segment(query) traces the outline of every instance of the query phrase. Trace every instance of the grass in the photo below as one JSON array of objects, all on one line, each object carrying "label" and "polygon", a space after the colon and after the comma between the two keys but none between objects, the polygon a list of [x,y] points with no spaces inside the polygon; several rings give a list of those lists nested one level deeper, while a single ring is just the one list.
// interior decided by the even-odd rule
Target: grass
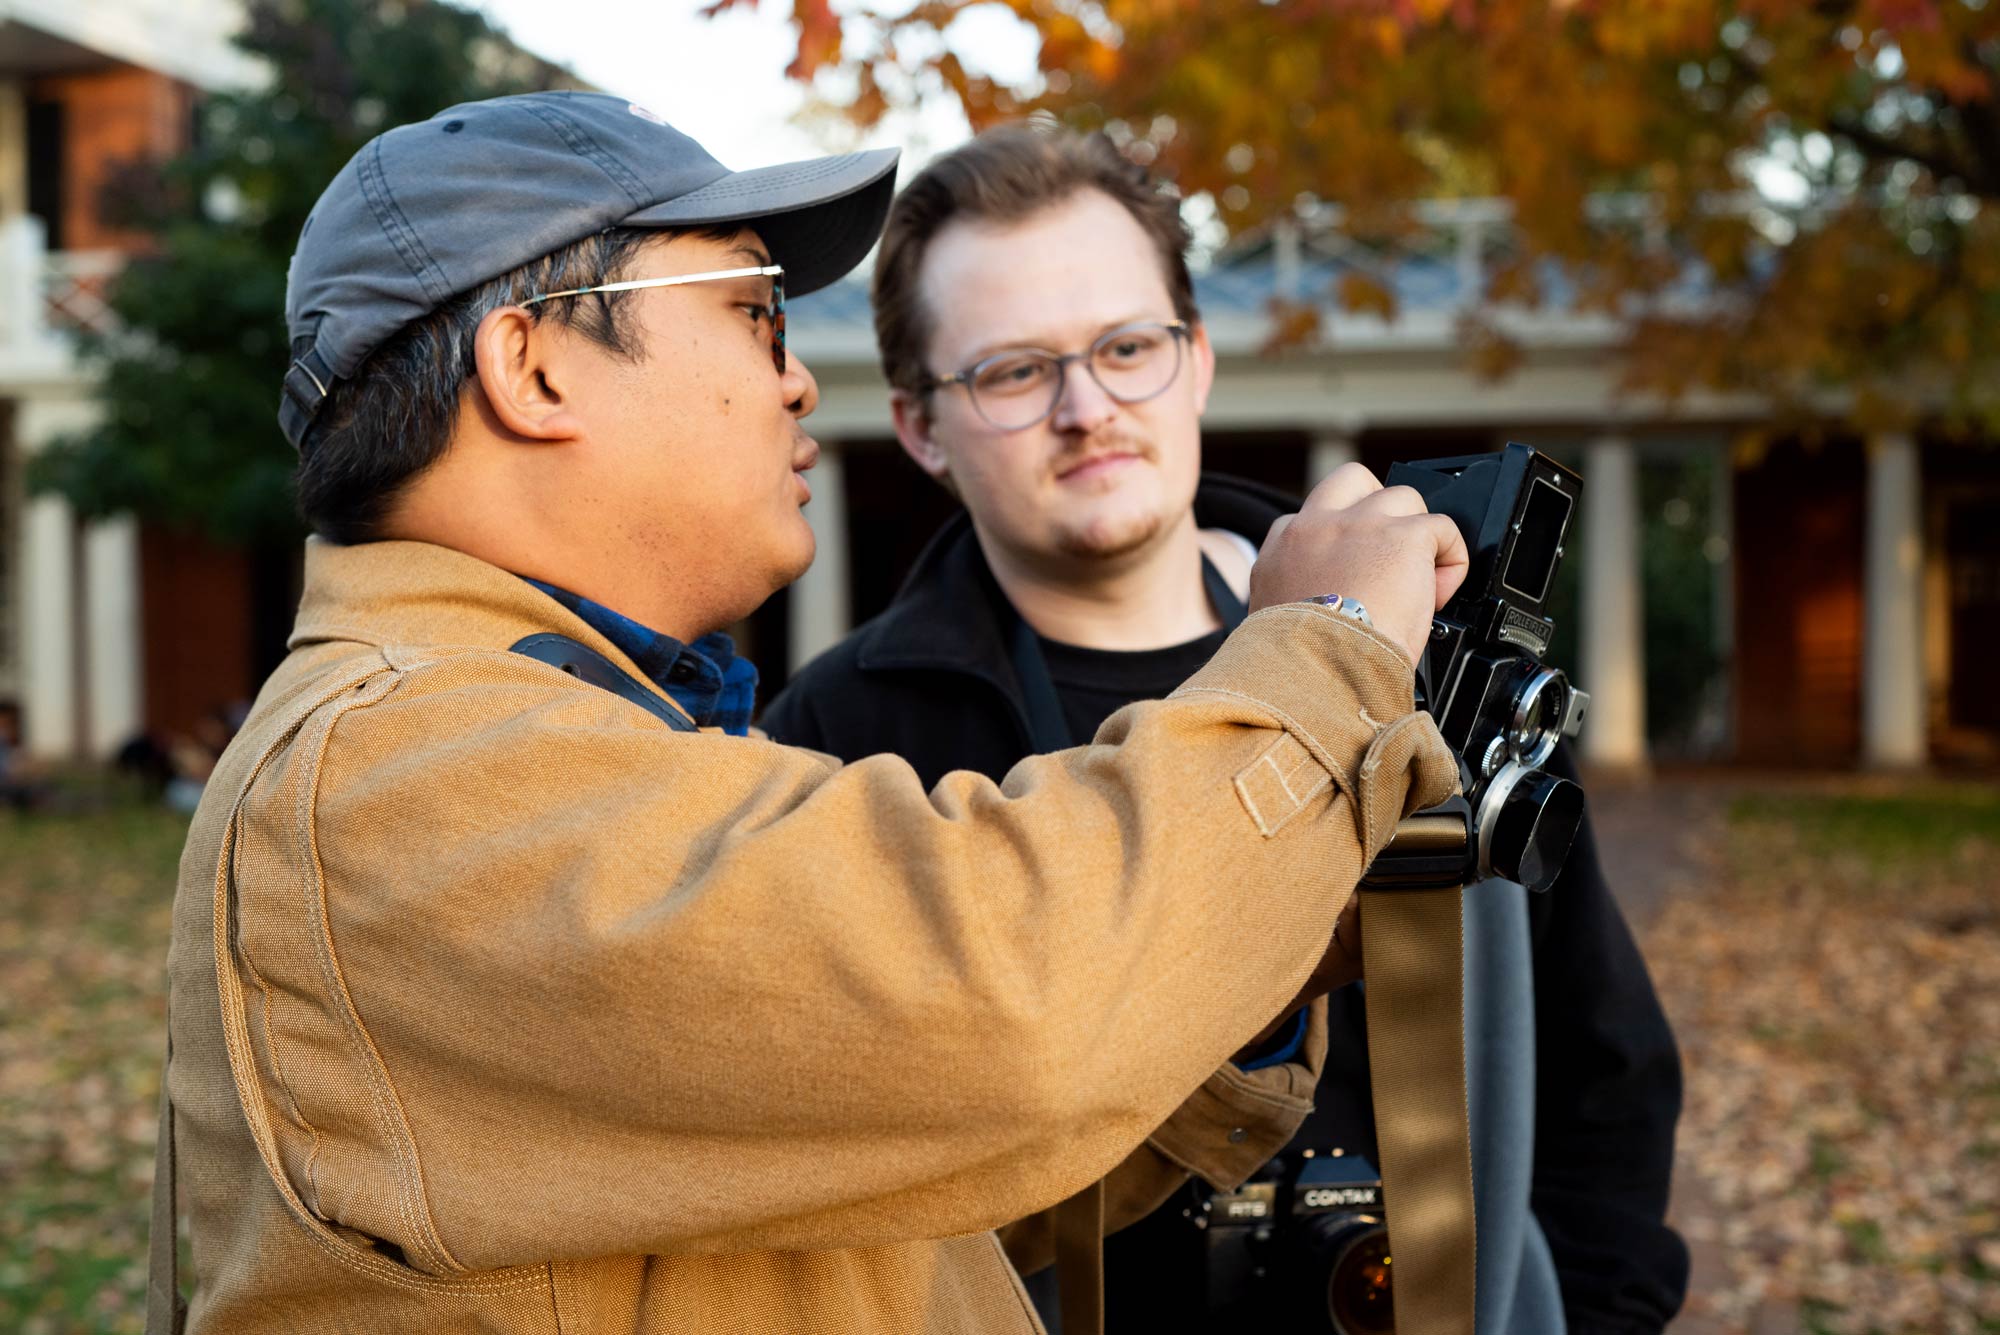
[{"label": "grass", "polygon": [[164,1016],[165,962],[175,871],[186,824],[172,814],[126,800],[65,814],[0,813],[0,1329],[28,1335],[140,1331],[143,1321],[147,1231]]},{"label": "grass", "polygon": [[2000,784],[1924,784],[1877,792],[1769,794],[1746,795],[1733,801],[1729,818],[1740,833],[1754,836],[1759,830],[1777,826],[1790,832],[1800,844],[1825,859],[1858,861],[1872,872],[1903,870],[1911,864],[1950,865],[1962,860],[1969,849],[2000,850]]}]

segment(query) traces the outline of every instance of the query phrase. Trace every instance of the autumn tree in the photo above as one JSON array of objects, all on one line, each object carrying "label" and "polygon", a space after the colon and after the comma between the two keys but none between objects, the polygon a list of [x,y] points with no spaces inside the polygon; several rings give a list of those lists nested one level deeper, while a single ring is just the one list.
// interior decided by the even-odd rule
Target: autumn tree
[{"label": "autumn tree", "polygon": [[[1038,112],[1111,134],[1190,193],[1206,192],[1237,232],[1293,213],[1339,207],[1343,228],[1367,240],[1410,235],[1414,202],[1446,195],[1495,195],[1513,206],[1509,252],[1487,268],[1488,304],[1556,302],[1622,317],[1633,384],[1674,393],[1696,385],[1753,391],[1800,410],[1837,409],[1866,423],[1926,421],[2000,429],[2000,3],[1989,0],[1250,0],[1004,0],[1040,37],[1039,70],[1017,86],[996,81],[950,41],[960,15],[991,0],[925,0],[899,13],[833,12],[825,0],[793,0],[801,35],[792,73],[838,90],[860,122],[929,92],[956,97],[975,126]],[[1333,300],[1393,315],[1393,299],[1380,284],[1349,280]]]},{"label": "autumn tree", "polygon": [[294,543],[302,531],[292,500],[293,456],[276,424],[278,387],[288,361],[283,303],[288,262],[306,217],[324,186],[369,137],[391,126],[428,117],[453,102],[553,86],[563,72],[512,47],[479,15],[425,0],[252,0],[238,44],[263,63],[271,78],[258,88],[215,94],[205,102],[193,148],[166,164],[133,163],[117,175],[109,211],[151,235],[154,248],[125,267],[109,293],[115,328],[86,342],[84,355],[101,370],[105,416],[96,429],[60,442],[34,461],[33,485],[61,492],[87,517],[130,512],[233,544]]}]

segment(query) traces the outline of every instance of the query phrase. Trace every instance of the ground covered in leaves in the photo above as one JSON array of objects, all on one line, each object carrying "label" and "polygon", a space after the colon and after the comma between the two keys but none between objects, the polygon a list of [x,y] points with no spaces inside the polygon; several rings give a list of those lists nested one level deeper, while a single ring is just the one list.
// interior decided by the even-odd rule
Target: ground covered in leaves
[{"label": "ground covered in leaves", "polygon": [[[1719,801],[1695,841],[1697,866],[1674,882],[1645,942],[1686,1053],[1688,1081],[1682,1160],[1700,1179],[1697,1205],[1678,1218],[1696,1242],[1723,1251],[1722,1277],[1691,1295],[1691,1314],[1739,1330],[1772,1310],[1799,1311],[1805,1330],[1837,1335],[1993,1335],[2000,1330],[2000,788],[1851,785]],[[0,1331],[50,1335],[140,1331],[171,895],[183,823],[160,810],[116,804],[85,815],[0,815]]]},{"label": "ground covered in leaves", "polygon": [[1701,851],[1704,867],[1677,887],[1646,935],[1646,951],[1684,1047],[1688,1090],[1680,1137],[1682,1161],[1699,1175],[1698,1205],[1678,1219],[1691,1241],[1720,1248],[1728,1280],[1691,1295],[1689,1309],[1730,1329],[1769,1329],[1759,1313],[1795,1309],[1804,1330],[1841,1335],[1989,1335],[2000,1330],[2000,786],[1883,788],[1854,781],[1838,789],[1737,797]]},{"label": "ground covered in leaves", "polygon": [[141,1331],[143,1324],[149,1199],[164,1030],[165,952],[183,820],[151,807],[122,805],[88,814],[23,816],[0,810],[0,1331],[33,1335]]}]

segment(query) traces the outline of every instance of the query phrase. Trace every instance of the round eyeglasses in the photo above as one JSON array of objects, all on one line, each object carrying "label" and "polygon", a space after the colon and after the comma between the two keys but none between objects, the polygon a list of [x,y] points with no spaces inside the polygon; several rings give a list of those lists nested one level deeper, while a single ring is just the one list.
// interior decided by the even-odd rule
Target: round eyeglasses
[{"label": "round eyeglasses", "polygon": [[1186,321],[1140,322],[1120,326],[1101,335],[1082,353],[1059,354],[1033,349],[1016,349],[999,352],[953,374],[926,378],[925,390],[963,384],[975,410],[994,430],[1020,431],[1043,421],[1055,411],[1063,394],[1069,364],[1081,362],[1095,383],[1110,397],[1123,404],[1138,404],[1162,394],[1176,379],[1182,359],[1182,343],[1192,337]]}]

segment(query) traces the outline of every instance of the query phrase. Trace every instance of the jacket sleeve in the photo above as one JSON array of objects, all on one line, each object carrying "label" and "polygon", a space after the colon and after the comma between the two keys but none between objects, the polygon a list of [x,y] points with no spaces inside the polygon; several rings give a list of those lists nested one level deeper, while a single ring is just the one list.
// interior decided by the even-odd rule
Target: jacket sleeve
[{"label": "jacket sleeve", "polygon": [[[1112,1234],[1145,1217],[1193,1175],[1222,1190],[1233,1189],[1288,1144],[1309,1114],[1328,1048],[1325,1001],[1312,1003],[1305,1040],[1292,1060],[1250,1072],[1228,1062],[1201,1084],[1175,1112],[1105,1178],[1105,1231]],[[949,707],[907,678],[892,678],[893,686],[856,669],[852,639],[808,665],[770,704],[761,722],[774,740],[826,752],[849,762],[889,749],[909,760],[921,776],[956,767],[1003,775],[1004,759],[1020,756],[991,710],[958,698]],[[1000,1239],[1018,1271],[1029,1275],[1053,1262],[1054,1212],[1051,1208],[999,1228]]]},{"label": "jacket sleeve", "polygon": [[858,1246],[981,1231],[1044,1208],[1106,1174],[1183,1104],[1305,981],[1362,869],[1402,814],[1450,792],[1456,765],[1426,716],[1411,713],[1411,672],[1396,648],[1351,622],[1302,604],[1257,613],[1175,697],[1122,710],[1091,746],[1022,762],[999,784],[961,772],[926,793],[892,756],[851,764],[753,739],[670,732],[618,700],[514,655],[465,651],[394,668],[393,680],[329,705],[252,788],[237,858],[228,955],[257,1004],[248,1039],[289,1178],[323,1219],[393,1245],[417,1267],[453,1273],[564,1256]]},{"label": "jacket sleeve", "polygon": [[[1588,815],[1560,879],[1547,895],[1530,897],[1535,975],[1538,1059],[1536,1156],[1531,1201],[1559,1274],[1570,1335],[1657,1335],[1682,1305],[1688,1281],[1688,1251],[1665,1221],[1681,1095],[1681,1068],[1674,1039],[1639,951],[1604,878]],[[1568,756],[1561,753],[1551,771],[1575,778]]]},{"label": "jacket sleeve", "polygon": [[[1312,1109],[1314,1091],[1327,1054],[1327,1008],[1324,998],[1312,1002],[1302,1051],[1291,1060],[1250,1072],[1226,1063],[1105,1178],[1105,1233],[1115,1233],[1150,1214],[1193,1175],[1220,1190],[1233,1190],[1287,1145]],[[999,1229],[1001,1241],[1016,1269],[1026,1276],[1054,1261],[1054,1212],[1051,1208]]]}]

